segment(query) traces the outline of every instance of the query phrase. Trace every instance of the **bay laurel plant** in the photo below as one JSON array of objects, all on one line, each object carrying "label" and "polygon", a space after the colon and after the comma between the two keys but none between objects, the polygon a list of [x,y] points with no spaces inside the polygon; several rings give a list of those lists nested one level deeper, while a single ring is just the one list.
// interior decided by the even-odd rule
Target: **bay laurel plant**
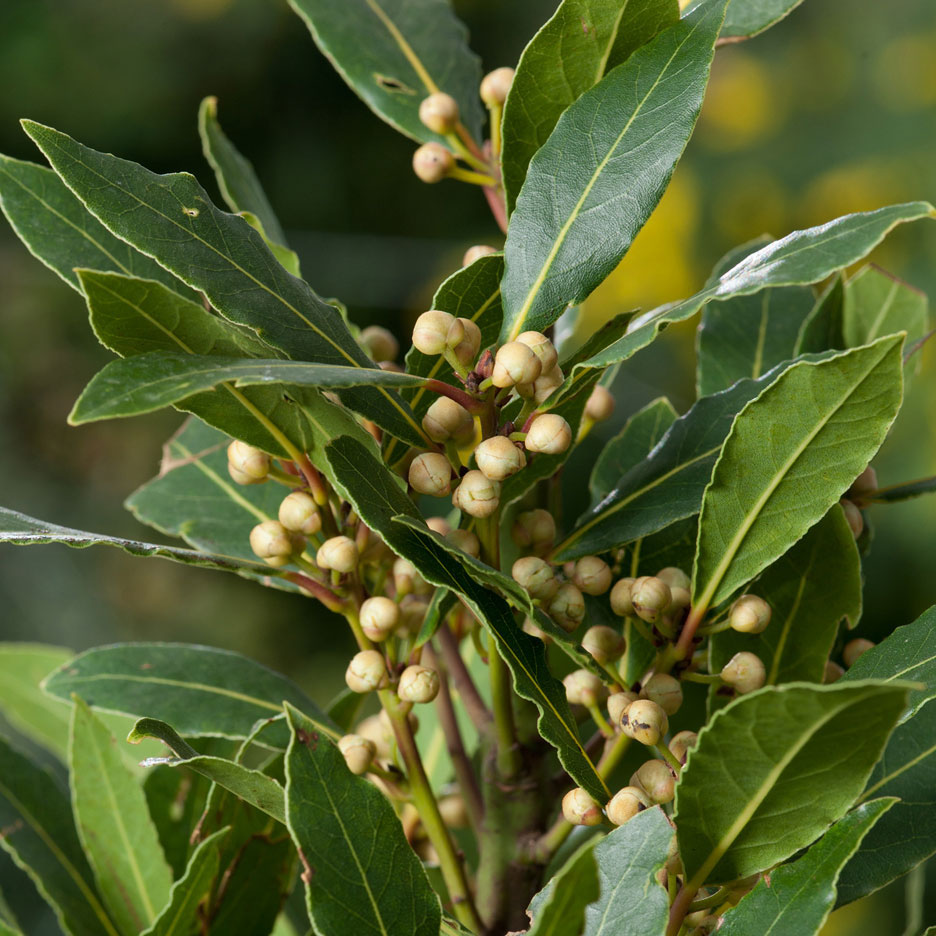
[{"label": "bay laurel plant", "polygon": [[[28,249],[82,296],[96,337],[117,357],[89,382],[69,417],[73,425],[174,407],[188,415],[166,446],[162,472],[127,501],[137,518],[186,545],[131,542],[0,510],[0,541],[108,546],[236,574],[304,601],[313,627],[344,619],[359,649],[347,662],[346,692],[321,707],[287,679],[237,654],[183,643],[120,644],[71,655],[36,645],[4,645],[2,701],[11,724],[67,764],[68,791],[17,744],[0,740],[0,841],[71,936],[158,934],[401,936],[526,931],[532,936],[817,933],[831,910],[906,874],[935,852],[936,610],[905,623],[877,646],[848,635],[860,619],[868,507],[932,491],[936,481],[878,480],[872,463],[901,407],[905,376],[931,394],[917,354],[929,330],[926,296],[863,260],[896,225],[936,216],[927,202],[887,206],[732,250],[696,295],[650,312],[623,311],[572,348],[560,326],[616,266],[659,201],[694,128],[718,45],[752,37],[795,8],[796,0],[619,0],[564,0],[515,64],[485,74],[444,0],[290,0],[322,51],[375,114],[415,141],[415,176],[476,185],[491,207],[491,246],[472,247],[417,320],[406,352],[385,327],[357,328],[352,312],[308,283],[252,167],[222,131],[214,98],[203,101],[197,127],[226,206],[217,206],[191,174],[160,175],[28,119],[22,124],[47,164],[0,158],[2,210]],[[641,409],[610,392],[614,375],[672,324],[698,317],[697,401],[680,415],[663,395]],[[562,477],[568,458],[615,406],[630,417],[579,477]],[[128,740],[159,739],[161,756],[135,758],[115,715],[135,718]],[[578,518],[561,509],[567,486],[588,487],[592,505]],[[22,932],[2,902],[0,931]]]}]

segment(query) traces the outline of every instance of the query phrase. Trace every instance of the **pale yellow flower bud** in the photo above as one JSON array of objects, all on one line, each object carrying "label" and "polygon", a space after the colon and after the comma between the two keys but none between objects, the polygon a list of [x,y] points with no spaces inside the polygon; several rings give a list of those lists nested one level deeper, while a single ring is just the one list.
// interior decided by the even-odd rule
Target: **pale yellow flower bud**
[{"label": "pale yellow flower bud", "polygon": [[612,725],[617,728],[620,728],[622,718],[628,706],[638,698],[637,694],[629,691],[616,692],[609,696],[607,704],[609,719]]},{"label": "pale yellow flower bud", "polygon": [[524,444],[527,450],[535,453],[554,454],[560,454],[568,449],[572,439],[571,429],[565,418],[553,413],[546,413],[535,418],[529,427]]},{"label": "pale yellow flower bud", "polygon": [[672,601],[672,594],[668,585],[660,579],[652,576],[643,576],[634,581],[631,587],[631,601],[638,616],[649,623],[656,623]]},{"label": "pale yellow flower bud", "polygon": [[465,366],[473,365],[477,358],[481,342],[481,334],[480,329],[472,320],[465,318],[456,319],[462,326],[464,333],[462,340],[453,347],[453,352],[457,359]]},{"label": "pale yellow flower bud", "polygon": [[687,730],[683,730],[673,735],[668,746],[669,750],[679,762],[685,764],[687,752],[696,745],[698,738],[697,733]]},{"label": "pale yellow flower bud", "polygon": [[632,586],[636,580],[628,577],[619,580],[611,590],[610,601],[611,608],[614,613],[619,616],[633,616],[635,612],[631,597]]},{"label": "pale yellow flower bud", "polygon": [[689,591],[691,587],[691,581],[688,575],[682,570],[676,567],[665,567],[658,572],[655,577],[663,581],[672,589],[678,587]]},{"label": "pale yellow flower bud", "polygon": [[488,256],[497,252],[496,248],[488,245],[474,245],[466,250],[463,258],[462,265],[464,267],[468,266],[477,260],[484,256]]},{"label": "pale yellow flower bud", "polygon": [[542,403],[557,389],[561,386],[564,381],[564,376],[562,370],[557,365],[547,372],[542,373],[533,383],[533,397],[536,403]]},{"label": "pale yellow flower bud", "polygon": [[358,341],[372,359],[376,362],[392,362],[399,352],[399,343],[393,334],[385,328],[375,325],[364,327],[359,336]]},{"label": "pale yellow flower bud", "polygon": [[457,102],[451,95],[441,92],[436,92],[423,99],[419,107],[419,117],[421,121],[428,129],[437,134],[444,135],[451,133],[455,130],[459,120],[459,110]]},{"label": "pale yellow flower bud", "polygon": [[647,808],[650,804],[644,792],[639,788],[632,786],[627,786],[618,791],[608,803],[606,808],[608,819],[617,826],[621,826],[643,809]]},{"label": "pale yellow flower bud", "polygon": [[354,541],[346,536],[336,536],[325,541],[316,553],[316,564],[323,570],[333,570],[340,573],[348,573],[354,570],[358,561],[358,550]]},{"label": "pale yellow flower bud", "polygon": [[760,597],[750,594],[740,596],[732,605],[729,614],[729,625],[736,631],[743,633],[759,634],[765,630],[771,619],[771,609],[769,604]]},{"label": "pale yellow flower bud", "polygon": [[475,457],[478,467],[487,478],[496,481],[502,481],[519,471],[526,465],[526,459],[524,454],[507,436],[494,436],[481,442],[475,450]]},{"label": "pale yellow flower bud", "polygon": [[413,169],[418,178],[425,183],[436,183],[447,177],[455,166],[455,160],[452,154],[446,147],[434,142],[430,142],[420,146],[413,154]]},{"label": "pale yellow flower bud", "polygon": [[554,518],[548,511],[539,508],[517,514],[511,533],[514,542],[522,548],[531,547],[537,548],[553,544],[556,534],[556,527]]},{"label": "pale yellow flower bud", "polygon": [[661,805],[672,801],[675,795],[675,785],[676,779],[671,768],[661,760],[650,760],[641,765],[631,778],[631,784],[642,789],[652,803]]},{"label": "pale yellow flower bud", "polygon": [[536,331],[529,331],[521,333],[515,341],[528,345],[541,362],[541,375],[550,372],[558,363],[558,354],[551,340],[545,335]]},{"label": "pale yellow flower bud", "polygon": [[434,670],[418,665],[411,665],[406,668],[400,676],[398,688],[398,696],[404,701],[415,703],[429,703],[437,696],[440,686],[439,676]]},{"label": "pale yellow flower bud", "polygon": [[518,341],[512,341],[501,346],[495,356],[493,372],[491,377],[493,385],[500,388],[512,387],[517,384],[532,384],[540,375],[542,368],[540,360],[529,346]]},{"label": "pale yellow flower bud", "polygon": [[474,422],[470,413],[457,402],[446,396],[439,396],[429,407],[422,421],[422,426],[431,440],[437,442],[444,442],[451,438],[462,437],[474,431]]},{"label": "pale yellow flower bud", "polygon": [[232,478],[239,484],[252,484],[259,483],[267,479],[271,466],[271,458],[268,454],[257,448],[239,440],[233,440],[227,448],[228,468]]},{"label": "pale yellow flower bud", "polygon": [[365,600],[361,605],[360,614],[360,621],[363,632],[371,641],[380,642],[386,639],[395,629],[399,621],[400,614],[397,604],[389,598],[382,596],[375,596]]},{"label": "pale yellow flower bud", "polygon": [[501,486],[499,482],[490,480],[479,470],[471,470],[464,475],[453,496],[453,505],[471,516],[478,518],[487,517],[494,513],[499,505]]},{"label": "pale yellow flower bud", "polygon": [[585,416],[595,422],[600,422],[608,419],[613,414],[615,403],[613,396],[602,384],[596,384],[593,388],[585,407]]},{"label": "pale yellow flower bud", "polygon": [[535,557],[522,557],[514,562],[511,572],[513,579],[534,598],[546,600],[553,598],[559,589],[559,583],[555,577],[552,567],[542,559]]},{"label": "pale yellow flower bud", "polygon": [[668,716],[661,706],[650,700],[638,699],[626,709],[621,721],[622,732],[640,743],[650,746],[656,745],[668,730]]},{"label": "pale yellow flower bud", "polygon": [[322,520],[317,504],[310,494],[304,491],[292,491],[281,503],[278,513],[280,523],[288,530],[306,535],[315,535],[322,529]]},{"label": "pale yellow flower bud", "polygon": [[594,625],[587,630],[582,639],[582,646],[600,664],[613,662],[621,657],[626,647],[625,638],[611,627],[604,625]]},{"label": "pale yellow flower bud", "polygon": [[567,699],[570,703],[589,706],[596,704],[606,696],[606,689],[598,676],[585,669],[580,669],[567,674],[563,679]]},{"label": "pale yellow flower bud", "polygon": [[576,825],[590,826],[599,824],[602,820],[602,812],[598,803],[582,788],[575,788],[567,793],[562,799],[562,809],[563,817],[570,823]]},{"label": "pale yellow flower bud", "polygon": [[573,574],[573,580],[576,585],[583,593],[595,596],[603,594],[610,588],[612,576],[610,568],[603,560],[596,556],[586,556],[576,562]]},{"label": "pale yellow flower bud", "polygon": [[557,624],[570,633],[578,628],[584,618],[585,612],[584,599],[580,590],[573,583],[563,583],[547,606],[547,611]]},{"label": "pale yellow flower bud", "polygon": [[675,714],[681,706],[683,701],[683,694],[680,681],[669,674],[661,673],[656,673],[645,682],[642,688],[640,697],[651,700],[659,705],[669,715]]},{"label": "pale yellow flower bud", "polygon": [[480,95],[482,100],[488,107],[501,106],[505,101],[513,81],[514,75],[514,69],[507,67],[501,67],[489,73],[483,78],[480,88]]},{"label": "pale yellow flower bud", "polygon": [[377,750],[376,743],[358,734],[348,734],[339,739],[338,747],[350,771],[356,775],[362,775],[367,772],[373,761]]},{"label": "pale yellow flower bud", "polygon": [[412,341],[417,350],[428,355],[438,355],[443,353],[446,348],[453,348],[464,339],[464,327],[461,321],[447,312],[439,310],[429,310],[418,317],[413,330]]},{"label": "pale yellow flower bud", "polygon": [[366,693],[385,687],[388,681],[384,658],[381,653],[375,650],[365,650],[357,653],[352,659],[346,671],[345,678],[347,686],[356,693]]},{"label": "pale yellow flower bud", "polygon": [[480,558],[481,547],[478,537],[471,531],[459,529],[455,529],[446,535],[446,539],[455,546],[474,558]]},{"label": "pale yellow flower bud", "polygon": [[451,488],[451,465],[446,456],[439,453],[430,452],[421,454],[414,459],[409,468],[408,477],[410,486],[419,493],[439,497],[449,495]]},{"label": "pale yellow flower bud", "polygon": [[743,651],[735,654],[721,670],[720,677],[726,684],[732,686],[738,694],[745,694],[759,689],[765,684],[766,674],[763,662],[753,653]]},{"label": "pale yellow flower bud", "polygon": [[263,521],[252,528],[249,538],[251,549],[260,559],[286,559],[294,553],[294,542],[289,532],[279,521]]},{"label": "pale yellow flower bud", "polygon": [[843,660],[846,667],[850,668],[858,659],[858,658],[876,645],[872,641],[862,638],[856,638],[846,643],[843,649]]}]

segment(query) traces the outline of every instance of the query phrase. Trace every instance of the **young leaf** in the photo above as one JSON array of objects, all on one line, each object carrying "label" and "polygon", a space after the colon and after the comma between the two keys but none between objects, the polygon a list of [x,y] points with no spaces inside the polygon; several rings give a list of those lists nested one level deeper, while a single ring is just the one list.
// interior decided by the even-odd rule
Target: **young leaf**
[{"label": "young leaf", "polygon": [[840,272],[822,294],[809,314],[801,325],[794,350],[794,356],[830,350],[844,350],[846,346],[843,330],[844,298],[844,278]]},{"label": "young leaf", "polygon": [[[321,733],[337,737],[339,732],[300,689],[284,677],[236,653],[192,645],[165,643],[118,644],[90,650],[80,654],[46,678],[43,688],[52,695],[68,699],[74,693],[82,696],[95,708],[134,716],[158,718],[175,726],[178,732],[186,736],[247,737],[258,720],[271,718],[280,712],[284,698],[311,715]],[[276,723],[265,736],[265,743],[284,748],[288,737],[283,723]]]},{"label": "young leaf", "polygon": [[520,58],[510,92],[504,106],[502,136],[503,142],[502,171],[508,214],[512,211],[532,157],[546,141],[564,111],[581,95],[602,79],[608,71],[625,61],[632,53],[680,18],[678,0],[563,0],[554,14],[529,43]]},{"label": "young leaf", "polygon": [[[373,369],[377,368],[353,339],[337,309],[320,298],[304,281],[292,276],[277,262],[261,236],[244,219],[217,209],[191,174],[158,175],[135,163],[85,147],[66,134],[27,120],[22,124],[66,184],[110,231],[155,259],[189,285],[204,293],[211,305],[229,320],[253,328],[267,343],[297,360]],[[384,387],[346,390],[342,397],[350,408],[364,411],[369,418],[415,445],[425,443],[421,428],[402,399]]]},{"label": "young leaf", "polygon": [[731,0],[721,35],[725,40],[746,38],[757,34],[776,24],[800,4],[803,0]]},{"label": "young leaf", "polygon": [[214,171],[220,192],[232,212],[249,212],[256,216],[268,237],[277,244],[287,246],[285,235],[251,164],[236,148],[223,131],[217,117],[217,97],[211,96],[202,99],[198,114],[198,126],[205,158]]},{"label": "young leaf", "polygon": [[550,879],[544,888],[534,896],[527,910],[532,923],[525,936],[581,936],[586,906],[599,898],[600,893],[595,855],[595,840],[589,840],[582,845],[566,862],[558,873]]},{"label": "young leaf", "polygon": [[907,346],[911,346],[927,332],[929,325],[928,297],[923,293],[872,264],[863,268],[844,285],[843,329],[846,346],[851,347],[869,343],[882,336],[903,331],[907,333]]},{"label": "young leaf", "polygon": [[228,834],[229,829],[223,828],[202,841],[192,855],[183,877],[173,885],[169,904],[165,907],[154,925],[145,931],[141,936],[185,936],[192,931],[199,919],[198,908],[202,901],[209,893],[219,871],[219,852],[218,847]]},{"label": "young leaf", "polygon": [[32,879],[43,898],[51,905],[64,932],[72,936],[120,936],[120,932],[115,926],[96,891],[92,874],[78,838],[68,798],[49,773],[35,765],[0,736],[0,763],[4,764],[0,777],[0,826],[5,832],[0,838],[0,845]]},{"label": "young leaf", "polygon": [[611,71],[564,112],[548,140],[533,157],[509,225],[505,249],[506,269],[503,285],[504,318],[501,340],[512,340],[525,330],[546,330],[569,304],[583,300],[611,271],[624,254],[658,202],[687,143],[700,109],[716,41],[728,0],[704,0],[697,8]]},{"label": "young leaf", "polygon": [[105,725],[96,718],[83,700],[74,696],[70,750],[70,776],[73,808],[78,831],[103,900],[118,928],[127,936],[133,936],[152,925],[169,897],[173,877],[164,857],[142,788],[124,766],[114,738]]},{"label": "young leaf", "polygon": [[194,292],[159,264],[114,235],[95,218],[52,170],[46,167],[0,155],[0,206],[14,230],[32,254],[77,291],[83,291],[74,268],[86,267],[156,280],[175,293],[194,298]]},{"label": "young leaf", "polygon": [[718,672],[736,652],[754,652],[766,666],[768,685],[798,681],[822,683],[824,669],[843,618],[853,627],[860,617],[862,606],[862,584],[860,558],[855,540],[841,508],[837,503],[797,544],[764,571],[750,589],[772,607],[770,626],[760,635],[744,634],[729,630],[712,636],[709,643],[709,672]]},{"label": "young leaf", "polygon": [[339,936],[352,930],[357,934],[435,936],[439,931],[442,910],[418,858],[409,846],[392,805],[370,782],[349,773],[341,754],[329,739],[319,734],[315,725],[287,702],[286,711],[292,734],[286,758],[286,804],[288,825],[302,861],[308,911],[315,930],[325,936]]},{"label": "young leaf", "polygon": [[305,22],[320,49],[355,93],[381,118],[401,132],[419,141],[443,139],[428,130],[419,119],[418,106],[425,97],[441,90],[457,99],[462,121],[476,140],[480,140],[481,114],[478,93],[481,75],[479,58],[467,47],[466,31],[445,0],[349,0],[336,4],[326,0],[290,0],[290,5]]},{"label": "young leaf", "polygon": [[677,786],[675,814],[680,850],[690,888],[738,879],[773,866],[814,840],[829,824],[843,815],[862,789],[905,704],[906,684],[862,682],[849,685],[816,686],[803,684],[767,688],[741,697],[719,712],[702,728]]},{"label": "young leaf", "polygon": [[727,911],[719,925],[719,936],[749,936],[754,933],[769,933],[773,936],[814,936],[819,933],[833,907],[838,879],[842,869],[861,844],[865,837],[896,802],[894,798],[880,798],[856,808],[837,822],[798,860],[775,869],[767,879],[763,877],[751,892],[743,898],[737,906]]},{"label": "young leaf", "polygon": [[781,555],[829,510],[866,466],[882,442],[902,403],[901,335],[897,335],[820,362],[797,362],[738,414],[725,441],[703,499],[693,580],[693,607],[706,608],[719,603]]}]

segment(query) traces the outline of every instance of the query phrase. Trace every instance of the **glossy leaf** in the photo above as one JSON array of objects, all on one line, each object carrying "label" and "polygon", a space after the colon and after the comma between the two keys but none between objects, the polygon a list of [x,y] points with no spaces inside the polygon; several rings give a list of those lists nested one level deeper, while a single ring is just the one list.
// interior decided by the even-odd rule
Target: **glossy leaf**
[{"label": "glossy leaf", "polygon": [[525,936],[581,936],[586,906],[599,898],[600,894],[594,851],[595,841],[589,840],[579,847],[563,866],[533,898],[526,911],[532,922]]},{"label": "glossy leaf", "polygon": [[582,94],[602,79],[608,71],[625,61],[633,52],[680,18],[677,0],[563,0],[552,17],[531,40],[520,58],[512,86],[504,107],[502,133],[503,144],[502,171],[508,214],[512,211],[532,157],[546,141],[563,112]]},{"label": "glossy leaf", "polygon": [[[116,644],[85,651],[46,678],[44,689],[51,694],[65,699],[76,693],[94,708],[140,717],[153,717],[172,724],[182,736],[248,737],[256,721],[280,714],[283,699],[290,701],[310,715],[324,734],[338,735],[326,717],[290,680],[236,653],[193,645],[166,643]],[[276,724],[264,737],[266,743],[284,747],[288,735],[283,724]]]},{"label": "glossy leaf", "polygon": [[724,39],[751,37],[769,28],[789,14],[800,4],[803,0],[731,0],[722,33]]},{"label": "glossy leaf", "polygon": [[350,932],[388,936],[393,933],[434,936],[440,931],[441,909],[420,862],[408,844],[392,804],[371,783],[350,773],[337,747],[294,707],[285,706],[292,733],[286,759],[286,796],[288,825],[301,857],[308,910],[315,930],[328,936]]},{"label": "glossy leaf", "polygon": [[781,555],[829,510],[871,460],[896,416],[902,398],[901,335],[819,361],[795,363],[736,417],[705,491],[700,516],[699,538],[693,577],[693,606],[705,609],[719,603]]},{"label": "glossy leaf", "polygon": [[[218,210],[191,174],[156,175],[138,164],[90,149],[57,130],[26,120],[23,125],[67,185],[108,229],[155,259],[189,285],[205,294],[213,307],[230,320],[253,329],[268,344],[295,359],[334,365],[377,369],[353,338],[336,308],[320,298],[304,281],[290,275],[277,261],[259,234],[242,218]],[[343,398],[349,407],[364,410],[370,419],[417,445],[424,441],[420,427],[399,396],[381,387],[344,391]]]},{"label": "glossy leaf", "polygon": [[159,842],[156,829],[151,819],[142,787],[124,766],[113,735],[82,700],[76,697],[73,704],[69,764],[73,808],[78,831],[102,898],[118,928],[127,936],[132,936],[151,926],[169,898],[172,876]]},{"label": "glossy leaf", "polygon": [[1,847],[10,854],[16,864],[30,876],[44,899],[52,906],[61,927],[70,936],[121,936],[97,894],[91,870],[79,841],[67,796],[48,772],[35,765],[0,736],[0,809]]},{"label": "glossy leaf", "polygon": [[924,293],[873,265],[869,265],[861,270],[844,285],[843,329],[846,346],[851,347],[869,343],[882,336],[906,331],[908,347],[925,335],[929,326],[928,298]]},{"label": "glossy leaf", "polygon": [[829,824],[842,816],[860,793],[905,704],[906,684],[864,682],[826,686],[799,684],[767,688],[741,697],[719,712],[701,730],[677,786],[675,816],[681,855],[691,887],[734,880],[770,868],[814,840]]},{"label": "glossy leaf", "polygon": [[797,356],[802,353],[819,352],[830,350],[844,350],[846,346],[843,330],[844,298],[844,278],[840,272],[818,299],[814,307],[801,325],[794,352]]},{"label": "glossy leaf", "polygon": [[423,125],[418,116],[419,105],[426,96],[440,90],[451,95],[458,101],[461,118],[476,140],[480,141],[481,111],[478,95],[481,73],[479,59],[468,49],[466,31],[445,0],[349,0],[336,4],[327,0],[290,0],[290,4],[305,22],[321,51],[325,54],[345,81],[380,118],[417,141],[440,139]]},{"label": "glossy leaf", "polygon": [[880,798],[856,808],[837,822],[798,860],[775,869],[768,878],[762,878],[751,892],[734,908],[728,910],[719,926],[719,936],[747,936],[754,933],[769,933],[773,936],[814,936],[820,931],[833,907],[838,879],[842,869],[868,834],[895,803],[896,799]]},{"label": "glossy leaf", "polygon": [[575,781],[597,797],[607,799],[610,794],[585,753],[561,683],[549,672],[542,642],[524,633],[514,619],[507,604],[500,597],[476,583],[460,565],[452,562],[449,553],[436,543],[428,530],[423,534],[395,519],[404,516],[419,520],[415,505],[399,488],[390,472],[353,439],[337,439],[326,448],[326,455],[341,483],[342,493],[369,527],[378,532],[392,550],[413,563],[428,583],[449,589],[459,595],[492,636],[512,673],[517,693],[535,704],[540,714],[538,725],[541,736],[557,749],[562,764]]},{"label": "glossy leaf", "polygon": [[843,619],[852,627],[858,622],[862,608],[862,582],[860,558],[855,540],[840,505],[835,506],[784,555],[767,568],[751,587],[751,591],[768,602],[772,610],[771,622],[761,635],[742,634],[729,630],[712,636],[709,643],[709,672],[718,672],[736,652],[754,652],[765,664],[768,685],[800,681],[822,683],[826,663]]},{"label": "glossy leaf", "polygon": [[268,236],[278,244],[286,246],[287,240],[252,165],[236,148],[221,128],[217,114],[218,98],[210,96],[203,99],[199,107],[198,124],[204,155],[214,171],[219,188],[226,203],[232,212],[249,212],[256,216]]},{"label": "glossy leaf", "polygon": [[[299,258],[295,252],[271,239],[258,216],[248,211],[242,211],[237,213],[255,230],[260,234],[264,242],[274,256],[287,272],[296,277],[302,278]],[[350,324],[344,308],[339,306],[333,299],[332,304],[336,305],[347,327],[356,338],[357,334]]]},{"label": "glossy leaf", "polygon": [[86,267],[156,280],[177,293],[191,298],[194,294],[189,288],[160,265],[108,231],[85,207],[50,168],[0,155],[0,206],[14,230],[32,254],[77,291],[83,290],[74,269]]},{"label": "glossy leaf", "polygon": [[507,342],[526,330],[546,330],[568,305],[583,300],[614,269],[657,204],[695,126],[727,0],[705,0],[697,8],[614,69],[563,113],[550,137],[533,158],[509,224],[505,249],[506,269],[503,285],[504,321],[500,338]]}]

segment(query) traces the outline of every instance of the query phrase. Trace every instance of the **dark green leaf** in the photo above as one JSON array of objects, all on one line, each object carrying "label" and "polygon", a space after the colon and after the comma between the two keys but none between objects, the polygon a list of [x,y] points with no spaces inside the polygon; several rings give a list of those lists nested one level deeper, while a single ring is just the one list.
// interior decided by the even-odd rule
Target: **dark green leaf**
[{"label": "dark green leaf", "polygon": [[457,604],[458,600],[456,596],[447,589],[437,588],[434,592],[418,634],[414,643],[414,647],[418,648],[433,638],[447,615]]},{"label": "dark green leaf", "polygon": [[337,694],[326,707],[327,716],[344,732],[350,732],[359,718],[362,707],[367,700],[366,694],[356,693],[346,687]]},{"label": "dark green leaf", "polygon": [[519,61],[511,90],[504,107],[502,135],[503,140],[502,171],[508,213],[512,212],[531,158],[546,141],[563,112],[582,94],[594,86],[611,69],[620,64],[661,30],[679,20],[678,0],[563,0],[554,14],[528,44]]},{"label": "dark green leaf", "polygon": [[802,323],[794,352],[795,357],[804,353],[819,352],[830,350],[844,350],[846,346],[843,331],[844,289],[844,280],[841,273],[836,276],[817,301],[813,309]]},{"label": "dark green leaf", "polygon": [[[283,246],[270,238],[264,228],[259,218],[253,213],[246,211],[242,211],[238,214],[255,230],[260,234],[264,242],[284,269],[293,276],[301,278],[300,262],[297,254],[289,248]],[[357,334],[349,322],[345,308],[333,300],[331,304],[335,305],[352,334],[357,338]]]},{"label": "dark green leaf", "polygon": [[829,824],[842,816],[863,788],[905,704],[906,684],[862,682],[827,686],[800,684],[766,688],[741,697],[722,710],[700,731],[698,745],[692,749],[677,787],[675,816],[682,858],[692,890],[707,882],[727,882],[765,870],[812,842]]},{"label": "dark green leaf", "polygon": [[317,732],[315,725],[287,703],[286,710],[292,733],[286,759],[287,820],[304,868],[302,879],[306,889],[307,907],[317,933],[330,936],[352,932],[356,934],[438,936],[442,910],[419,861],[404,837],[403,830],[390,802],[369,782],[350,773],[334,743]]},{"label": "dark green leaf", "polygon": [[873,265],[868,265],[845,283],[844,294],[843,327],[846,346],[853,347],[869,343],[882,336],[906,331],[908,348],[925,335],[929,326],[928,298],[924,293]]},{"label": "dark green leaf", "polygon": [[68,798],[49,773],[38,767],[0,736],[0,763],[4,764],[0,776],[0,846],[11,855],[15,863],[31,877],[40,893],[52,907],[63,930],[71,936],[120,936],[96,892],[92,874],[77,835]]},{"label": "dark green leaf", "polygon": [[843,868],[881,817],[893,806],[896,800],[891,798],[881,798],[860,806],[843,817],[814,844],[803,857],[771,872],[769,879],[762,878],[750,894],[746,895],[736,907],[728,911],[719,925],[719,936],[750,936],[755,933],[768,933],[772,936],[814,936],[819,933],[833,907],[838,879]]},{"label": "dark green leaf", "polygon": [[717,461],[703,499],[693,580],[693,607],[707,608],[724,600],[782,554],[828,511],[871,460],[896,416],[902,399],[901,336],[890,337],[817,363],[800,362],[792,366],[736,417]]},{"label": "dark green leaf", "polygon": [[586,906],[599,898],[600,892],[594,852],[595,840],[588,840],[566,862],[562,868],[532,900],[527,911],[532,923],[525,936],[581,936]]},{"label": "dark green leaf", "polygon": [[505,248],[506,270],[503,284],[504,320],[501,336],[506,342],[529,328],[542,331],[554,322],[568,304],[583,300],[614,269],[657,204],[695,126],[727,0],[704,0],[696,9],[632,54],[564,112],[549,138],[533,158],[511,219]]},{"label": "dark green leaf", "polygon": [[872,499],[876,502],[887,503],[905,500],[936,491],[936,476],[895,485],[880,489],[875,492]]},{"label": "dark green leaf", "polygon": [[721,36],[726,39],[750,37],[764,31],[789,14],[803,0],[731,0]]},{"label": "dark green leaf", "polygon": [[325,0],[290,0],[290,5],[307,24],[317,44],[347,83],[380,118],[417,141],[440,139],[422,124],[417,111],[424,97],[441,90],[457,99],[462,121],[477,141],[481,136],[481,111],[478,95],[481,73],[479,59],[468,49],[466,31],[445,0],[344,0],[338,4]]}]

